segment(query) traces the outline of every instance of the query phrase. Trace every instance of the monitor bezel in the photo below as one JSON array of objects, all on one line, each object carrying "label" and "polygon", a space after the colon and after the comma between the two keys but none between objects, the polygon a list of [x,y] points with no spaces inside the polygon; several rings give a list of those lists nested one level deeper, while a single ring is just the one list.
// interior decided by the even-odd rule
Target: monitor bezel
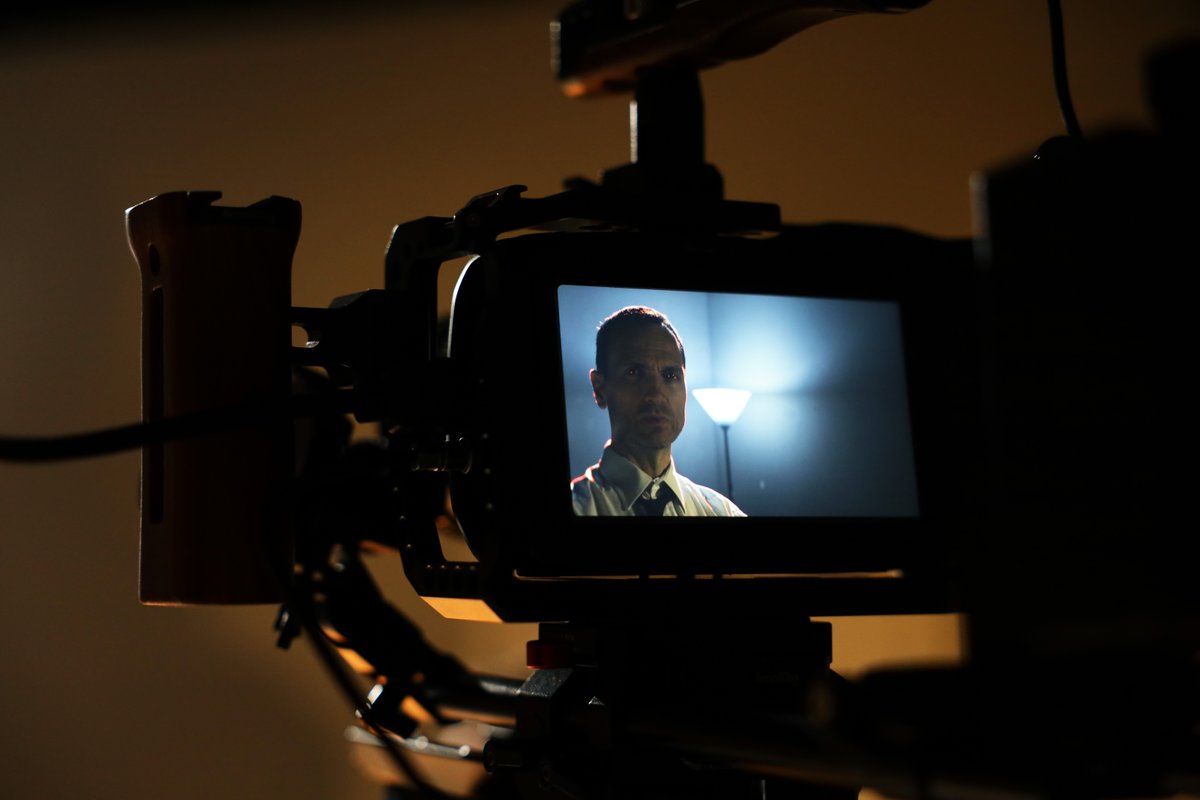
[{"label": "monitor bezel", "polygon": [[[471,547],[482,560],[498,559],[523,577],[645,577],[657,575],[710,575],[905,574],[942,561],[966,501],[964,473],[969,434],[961,413],[971,405],[963,360],[969,359],[971,260],[963,241],[935,239],[897,230],[834,225],[789,228],[768,239],[626,232],[544,233],[504,239],[474,260],[460,278],[451,330],[451,358],[470,364],[479,379],[475,469],[452,482],[452,499]],[[895,302],[899,307],[919,513],[916,517],[583,518],[574,515],[567,486],[570,478],[557,291],[563,285],[812,297]],[[761,268],[728,270],[729,263],[753,263]]]}]

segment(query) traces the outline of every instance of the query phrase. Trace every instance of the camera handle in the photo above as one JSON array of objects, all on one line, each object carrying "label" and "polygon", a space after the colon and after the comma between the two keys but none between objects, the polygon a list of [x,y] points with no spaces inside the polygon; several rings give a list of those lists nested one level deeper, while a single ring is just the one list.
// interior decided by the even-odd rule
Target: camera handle
[{"label": "camera handle", "polygon": [[[716,167],[705,162],[705,143],[702,93],[698,73],[693,67],[652,67],[639,70],[630,106],[630,163],[603,171],[600,184],[606,189],[629,195],[652,196],[666,193],[719,200],[723,197],[723,179]],[[572,179],[567,186],[585,184],[581,179]]]}]

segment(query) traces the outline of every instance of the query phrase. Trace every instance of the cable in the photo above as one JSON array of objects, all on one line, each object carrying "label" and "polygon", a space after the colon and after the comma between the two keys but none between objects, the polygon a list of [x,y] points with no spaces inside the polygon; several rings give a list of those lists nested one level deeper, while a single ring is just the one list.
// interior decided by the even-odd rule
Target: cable
[{"label": "cable", "polygon": [[1082,132],[1075,114],[1068,84],[1062,14],[1060,0],[1048,0],[1051,41],[1053,72],[1058,105],[1068,136],[1076,140],[1082,140]]},{"label": "cable", "polygon": [[315,620],[309,602],[296,602],[299,593],[293,593],[293,600],[288,605],[292,612],[303,609],[301,625],[312,644],[323,666],[341,692],[354,706],[362,723],[379,740],[401,772],[406,776],[416,790],[428,800],[450,800],[449,795],[428,783],[417,771],[387,731],[373,721],[373,712],[370,705],[360,694],[346,668],[345,663],[334,649]]},{"label": "cable", "polygon": [[232,406],[207,410],[165,419],[132,424],[114,428],[57,437],[0,437],[0,461],[35,462],[74,459],[105,455],[167,441],[265,425],[278,420],[280,416],[311,416],[326,412],[346,413],[351,410],[353,395],[348,390],[310,395],[296,395],[284,404],[258,399]]},{"label": "cable", "polygon": [[[296,417],[331,412],[346,413],[352,410],[354,395],[350,390],[294,395],[285,403],[258,399],[232,406],[213,409],[175,417],[60,437],[0,437],[0,461],[38,462],[98,456],[172,440],[265,425],[278,421],[281,415]],[[449,796],[425,782],[385,730],[373,721],[371,707],[358,693],[343,664],[310,613],[304,613],[302,624],[322,663],[340,689],[354,704],[363,723],[378,739],[413,786],[428,800],[449,800]],[[294,600],[288,604],[294,611],[301,606]]]}]

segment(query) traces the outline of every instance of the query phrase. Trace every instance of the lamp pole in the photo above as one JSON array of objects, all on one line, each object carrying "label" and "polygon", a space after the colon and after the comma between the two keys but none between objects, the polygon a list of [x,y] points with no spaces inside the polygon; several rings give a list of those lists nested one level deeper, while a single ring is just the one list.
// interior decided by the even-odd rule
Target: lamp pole
[{"label": "lamp pole", "polygon": [[728,423],[720,425],[723,433],[727,486],[727,496],[731,501],[733,500],[731,462],[730,452],[728,436],[730,425]]},{"label": "lamp pole", "polygon": [[692,393],[715,424],[721,428],[723,437],[726,474],[726,497],[733,500],[731,456],[728,437],[730,427],[740,416],[751,396],[751,391],[728,388],[711,387],[694,389]]}]

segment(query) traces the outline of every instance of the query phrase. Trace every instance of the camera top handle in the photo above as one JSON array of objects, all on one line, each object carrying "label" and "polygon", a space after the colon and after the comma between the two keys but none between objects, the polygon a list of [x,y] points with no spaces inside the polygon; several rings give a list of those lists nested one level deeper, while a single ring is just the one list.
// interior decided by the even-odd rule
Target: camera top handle
[{"label": "camera top handle", "polygon": [[930,0],[850,0],[834,3],[823,0],[690,0],[576,0],[550,24],[552,65],[568,97],[632,91],[630,122],[631,163],[603,171],[599,185],[578,177],[565,181],[567,191],[538,200],[520,197],[526,187],[512,186],[477,196],[452,218],[426,217],[395,227],[386,258],[386,289],[403,291],[411,352],[430,358],[437,338],[437,272],[444,261],[482,252],[500,234],[524,229],[681,229],[745,235],[778,231],[782,223],[775,204],[725,201],[720,171],[704,161],[703,104],[698,74],[701,70],[762,53],[790,36],[822,22],[858,13],[902,13],[924,7]]},{"label": "camera top handle", "polygon": [[925,6],[930,0],[847,0],[841,3],[824,0],[720,0],[578,0],[569,5],[551,25],[552,63],[566,95],[573,97],[634,90],[644,70],[660,68],[701,70],[735,60],[758,55],[798,32],[828,20],[859,13],[903,13]]}]

